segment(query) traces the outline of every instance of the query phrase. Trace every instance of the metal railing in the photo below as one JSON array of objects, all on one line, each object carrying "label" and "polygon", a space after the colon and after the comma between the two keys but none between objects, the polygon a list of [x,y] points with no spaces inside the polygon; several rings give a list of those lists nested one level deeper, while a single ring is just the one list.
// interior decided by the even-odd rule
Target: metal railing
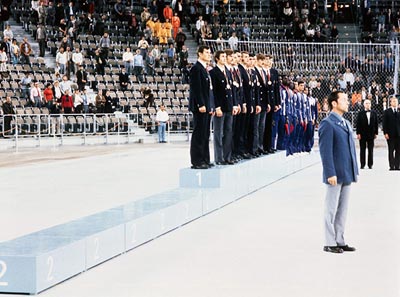
[{"label": "metal railing", "polygon": [[[104,137],[104,144],[109,144],[109,137],[113,137],[117,136],[117,143],[123,143],[135,142],[147,135],[156,134],[157,130],[157,126],[154,114],[126,113],[116,113],[114,114],[20,114],[6,115],[0,116],[0,135],[6,139],[10,139],[14,141],[14,147],[18,147],[19,140],[28,139],[35,139],[37,142],[36,146],[41,146],[42,139],[53,137],[58,139],[59,145],[64,145],[64,140],[68,137],[80,137],[82,140],[82,144],[86,144],[89,137]],[[191,116],[188,114],[179,114],[171,116],[171,120],[168,124],[167,129],[167,138],[169,142],[171,134],[180,134],[185,135],[188,140],[191,127],[190,122]]]}]

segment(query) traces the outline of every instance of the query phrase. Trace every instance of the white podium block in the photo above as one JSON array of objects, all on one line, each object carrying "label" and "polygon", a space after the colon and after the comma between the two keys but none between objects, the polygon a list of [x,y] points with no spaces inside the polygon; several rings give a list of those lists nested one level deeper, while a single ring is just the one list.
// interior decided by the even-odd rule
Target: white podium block
[{"label": "white podium block", "polygon": [[126,233],[125,235],[126,251],[157,237],[201,216],[202,214],[202,193],[200,190],[184,189],[179,188],[143,199],[124,206],[125,218],[127,221],[125,229]]},{"label": "white podium block", "polygon": [[15,293],[36,294],[85,270],[85,242],[76,238],[43,236],[36,234],[25,236],[0,244],[0,292],[5,293]]}]

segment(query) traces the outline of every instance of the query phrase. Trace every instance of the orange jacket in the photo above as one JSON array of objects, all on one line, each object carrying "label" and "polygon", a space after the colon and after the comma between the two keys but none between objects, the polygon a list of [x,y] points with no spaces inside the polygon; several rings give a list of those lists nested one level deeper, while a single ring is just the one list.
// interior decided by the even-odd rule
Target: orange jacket
[{"label": "orange jacket", "polygon": [[169,19],[171,20],[173,16],[173,13],[172,8],[168,7],[165,7],[163,11],[163,16],[164,14],[165,19]]}]

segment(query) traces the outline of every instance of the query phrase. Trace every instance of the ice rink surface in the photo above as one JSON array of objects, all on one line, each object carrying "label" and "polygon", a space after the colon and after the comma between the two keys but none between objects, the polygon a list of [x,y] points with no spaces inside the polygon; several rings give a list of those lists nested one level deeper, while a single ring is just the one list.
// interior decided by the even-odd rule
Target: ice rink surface
[{"label": "ice rink surface", "polygon": [[[376,149],[374,170],[361,169],[359,182],[353,185],[346,229],[346,241],[357,248],[357,252],[338,255],[323,252],[323,206],[325,187],[321,181],[321,164],[315,165],[279,181],[238,201],[94,268],[43,292],[38,296],[49,297],[125,296],[134,297],[251,297],[256,296],[291,297],[295,296],[318,297],[400,297],[400,172],[388,171],[387,151],[384,147]],[[108,146],[47,148],[22,150],[18,153],[0,152],[0,186],[1,190],[0,225],[0,242],[123,204],[127,202],[178,187],[179,169],[189,166],[189,143]]]}]

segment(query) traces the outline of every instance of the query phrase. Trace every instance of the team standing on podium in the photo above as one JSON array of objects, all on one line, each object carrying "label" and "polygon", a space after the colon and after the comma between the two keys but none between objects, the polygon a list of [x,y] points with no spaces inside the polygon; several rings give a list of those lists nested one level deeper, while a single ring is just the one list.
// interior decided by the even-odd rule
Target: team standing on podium
[{"label": "team standing on podium", "polygon": [[303,81],[292,83],[286,76],[280,81],[278,72],[273,66],[273,56],[260,53],[253,56],[247,52],[235,52],[229,49],[224,51],[218,51],[214,52],[215,67],[211,66],[212,55],[209,47],[201,45],[198,49],[198,60],[190,71],[190,109],[193,114],[193,131],[190,150],[192,169],[206,169],[215,165],[210,161],[209,144],[211,121],[213,122],[214,136],[214,159],[216,165],[232,165],[242,159],[249,159],[273,153],[277,150],[286,150],[287,155],[302,152],[310,152],[313,145],[314,133],[317,116],[317,100],[308,94],[308,90]]}]

